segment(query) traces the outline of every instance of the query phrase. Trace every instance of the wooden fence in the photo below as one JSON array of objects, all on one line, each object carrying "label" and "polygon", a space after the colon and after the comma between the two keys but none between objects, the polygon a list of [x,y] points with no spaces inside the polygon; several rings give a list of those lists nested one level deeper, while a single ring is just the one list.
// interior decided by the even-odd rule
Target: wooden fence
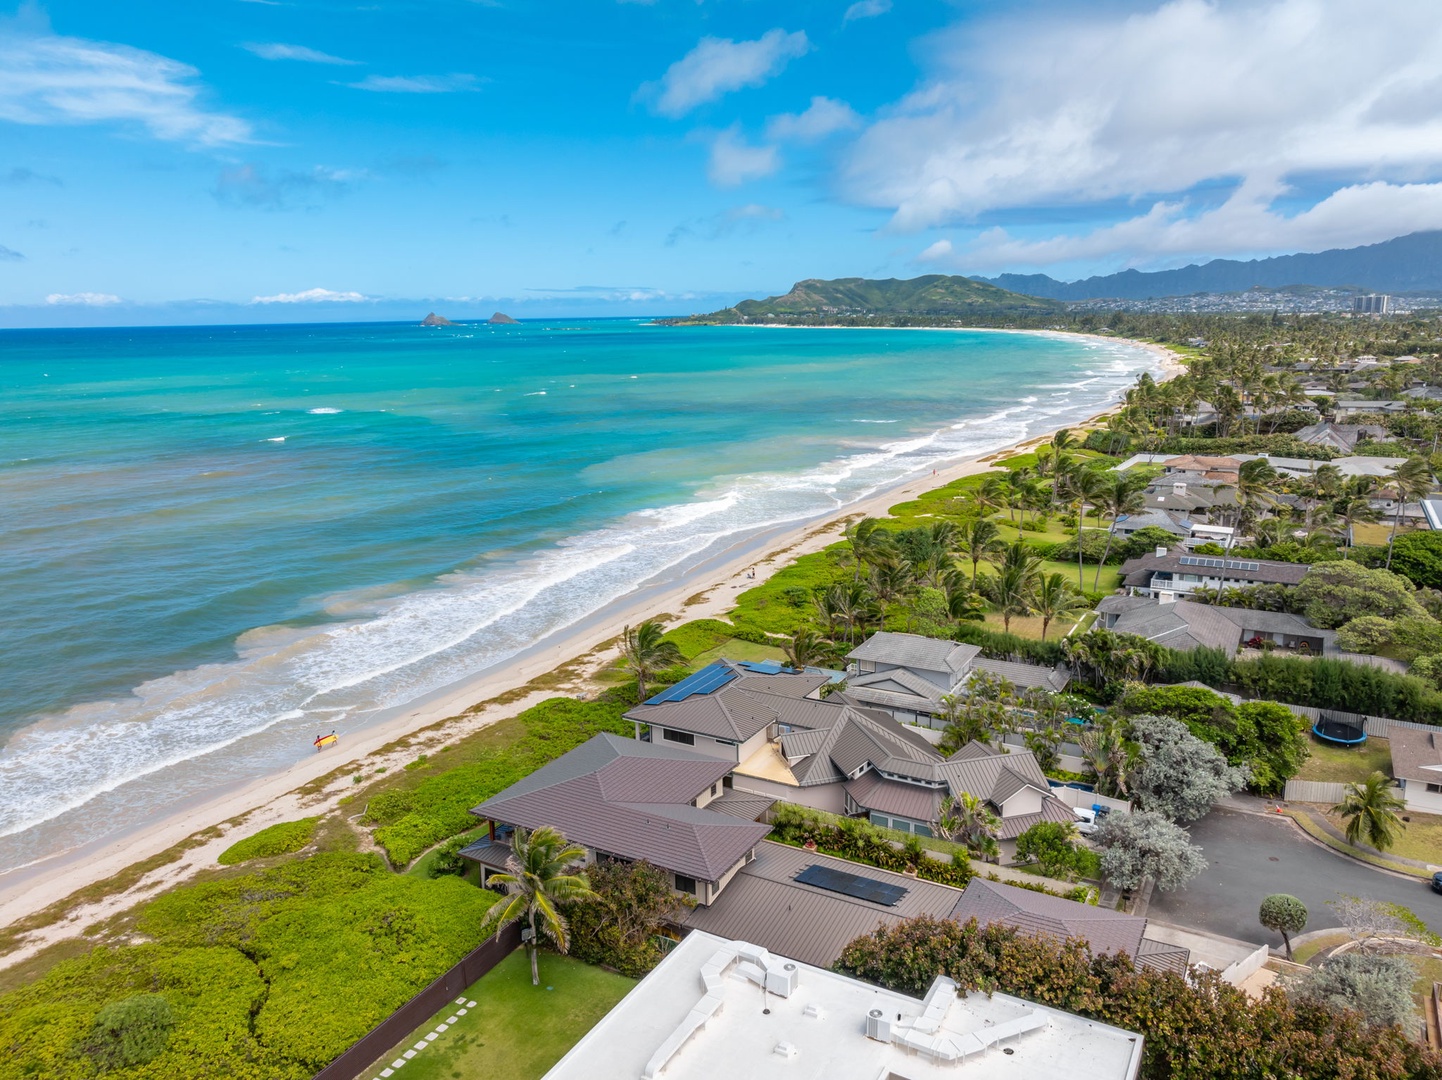
[{"label": "wooden fence", "polygon": [[374,1065],[377,1071],[387,1063],[376,1064],[377,1060],[498,964],[520,944],[521,925],[513,924],[501,933],[499,940],[492,936],[381,1022],[348,1050],[317,1074],[314,1080],[357,1080]]},{"label": "wooden fence", "polygon": [[1345,796],[1345,785],[1341,783],[1291,779],[1287,781],[1284,790],[1284,800],[1327,804],[1334,805],[1342,801]]}]

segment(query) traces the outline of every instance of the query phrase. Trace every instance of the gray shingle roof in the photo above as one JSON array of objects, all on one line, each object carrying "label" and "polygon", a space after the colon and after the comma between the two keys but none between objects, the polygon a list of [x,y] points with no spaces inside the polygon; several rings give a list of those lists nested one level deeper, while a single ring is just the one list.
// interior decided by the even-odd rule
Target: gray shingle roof
[{"label": "gray shingle roof", "polygon": [[778,800],[769,796],[729,788],[720,796],[706,804],[705,809],[712,810],[745,820],[754,821],[769,810]]},{"label": "gray shingle roof", "polygon": [[1062,692],[1069,683],[1071,677],[1064,667],[1050,668],[1039,665],[979,658],[973,664],[973,670],[983,670],[1006,679],[1018,688],[1039,688],[1056,692]]},{"label": "gray shingle roof", "polygon": [[529,829],[554,825],[570,840],[588,848],[632,859],[645,859],[658,866],[702,880],[717,881],[769,832],[768,826],[707,809],[690,806],[691,801],[730,772],[733,763],[689,751],[601,734],[548,764],[470,811],[480,817]]},{"label": "gray shingle roof", "polygon": [[942,790],[887,779],[872,770],[845,784],[846,790],[856,804],[864,808],[921,822],[935,821],[944,794]]},{"label": "gray shingle roof", "polygon": [[[1442,732],[1403,728],[1399,725],[1393,725],[1389,732],[1389,743],[1392,759],[1392,770],[1395,777],[1415,782],[1442,783],[1442,744]],[[1434,766],[1431,770],[1425,769],[1428,765]]]},{"label": "gray shingle roof", "polygon": [[677,702],[639,705],[625,714],[627,719],[708,736],[742,742],[776,722],[786,702],[802,699],[829,680],[824,674],[758,674],[738,669],[738,677],[719,690],[709,694],[698,694]]},{"label": "gray shingle roof", "polygon": [[[1257,570],[1228,566],[1225,571],[1226,579],[1236,583],[1278,583],[1297,585],[1311,568],[1310,564],[1298,564],[1272,561],[1240,560],[1233,558],[1226,561],[1256,563]],[[1169,553],[1163,556],[1149,553],[1124,563],[1121,569],[1122,576],[1130,582],[1132,575],[1162,571],[1174,573],[1200,573],[1209,576],[1220,576],[1221,568],[1201,567],[1181,563],[1185,553]]]},{"label": "gray shingle roof", "polygon": [[1335,653],[1335,632],[1313,626],[1300,616],[1287,613],[1217,606],[1182,600],[1166,604],[1149,597],[1107,597],[1097,608],[1105,614],[1117,614],[1112,630],[1121,633],[1134,634],[1180,651],[1202,646],[1223,649],[1234,656],[1247,633],[1285,634],[1322,639],[1324,653]]},{"label": "gray shingle roof", "polygon": [[1023,933],[1047,935],[1058,938],[1077,938],[1087,942],[1094,954],[1125,953],[1135,959],[1138,955],[1147,923],[1143,918],[975,877],[967,886],[951,913],[951,917],[963,923],[975,917],[980,925],[1000,924],[1014,927]]},{"label": "gray shingle roof", "polygon": [[970,663],[981,651],[977,646],[912,634],[888,632],[878,632],[847,655],[849,660],[864,660],[921,670],[944,672],[956,675],[965,671]]}]

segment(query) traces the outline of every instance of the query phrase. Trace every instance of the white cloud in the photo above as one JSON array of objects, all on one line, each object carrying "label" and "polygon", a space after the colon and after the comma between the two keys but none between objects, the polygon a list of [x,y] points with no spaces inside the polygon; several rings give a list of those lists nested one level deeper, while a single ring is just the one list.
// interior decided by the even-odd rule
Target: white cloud
[{"label": "white cloud", "polygon": [[885,14],[892,9],[892,0],[857,0],[857,2],[850,5],[843,16],[843,24],[859,19],[871,18]]},{"label": "white cloud", "polygon": [[953,246],[950,240],[944,238],[936,241],[923,250],[917,257],[918,262],[927,262],[948,261],[953,252]]},{"label": "white cloud", "polygon": [[363,302],[370,299],[359,292],[351,291],[340,292],[321,288],[313,288],[297,293],[282,293],[269,296],[257,296],[252,299],[251,304],[296,304],[341,302],[346,303]]},{"label": "white cloud", "polygon": [[251,125],[243,119],[207,109],[201,103],[201,88],[194,83],[199,71],[189,65],[146,51],[117,44],[60,36],[36,25],[32,18],[0,23],[0,119],[31,125],[114,123],[135,125],[157,139],[213,146],[251,141]]},{"label": "white cloud", "polygon": [[439,76],[385,76],[371,75],[358,82],[347,84],[351,88],[375,92],[394,93],[427,94],[446,93],[472,90],[476,88],[477,79],[475,75],[462,73],[453,73]]},{"label": "white cloud", "polygon": [[360,62],[339,57],[304,46],[284,43],[246,43],[241,46],[262,59],[276,61],[287,60],[330,65],[355,65]]},{"label": "white cloud", "polygon": [[122,298],[113,294],[89,292],[83,292],[72,294],[51,293],[46,298],[46,304],[61,306],[90,306],[94,307],[109,306],[123,303]]},{"label": "white cloud", "polygon": [[[1267,237],[1312,247],[1330,237],[1410,230],[1403,207],[1431,206],[1431,179],[1442,176],[1442,24],[1429,0],[1376,0],[1364,14],[1346,0],[1261,0],[1251,3],[1174,0],[1146,12],[1026,23],[1000,22],[941,35],[931,43],[932,75],[861,136],[843,172],[842,187],[852,201],[893,210],[893,227],[910,230],[974,220],[981,214],[1021,207],[1066,207],[1130,200],[1155,207],[1134,220],[1077,238],[1032,245],[993,235],[982,244],[997,257],[1005,250],[1039,259],[1063,252],[1119,252],[1256,250]],[[1311,211],[1286,217],[1278,201],[1301,183],[1323,200]],[[1186,194],[1201,185],[1236,188],[1223,207],[1205,211]],[[1335,217],[1340,207],[1369,218],[1348,224]]]},{"label": "white cloud", "polygon": [[799,114],[782,114],[771,118],[767,125],[767,137],[773,140],[794,140],[804,142],[814,142],[841,131],[851,129],[859,125],[861,119],[850,106],[844,102],[822,96],[814,96],[807,109]]},{"label": "white cloud", "polygon": [[747,143],[740,132],[739,125],[734,125],[716,136],[711,145],[707,176],[717,186],[730,187],[770,175],[778,170],[781,163],[779,153],[775,146],[755,146]]},{"label": "white cloud", "polygon": [[651,100],[656,113],[678,118],[697,107],[738,89],[759,86],[784,69],[788,62],[810,51],[811,45],[804,31],[790,32],[775,27],[756,40],[737,41],[710,37],[703,38],[693,50],[671,65],[658,82],[643,84],[637,96]]}]

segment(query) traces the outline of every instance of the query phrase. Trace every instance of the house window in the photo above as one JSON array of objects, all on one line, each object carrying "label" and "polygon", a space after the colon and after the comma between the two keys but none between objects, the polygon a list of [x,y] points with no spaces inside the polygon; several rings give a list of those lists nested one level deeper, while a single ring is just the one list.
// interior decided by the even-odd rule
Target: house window
[{"label": "house window", "polygon": [[719,781],[712,785],[711,792],[712,796],[720,796],[721,786]]},{"label": "house window", "polygon": [[695,741],[694,735],[690,733],[677,731],[670,729],[662,729],[662,734],[663,740],[689,745],[694,745]]},{"label": "house window", "polygon": [[697,891],[697,881],[693,878],[677,874],[675,877],[675,886],[677,890],[695,896]]},{"label": "house window", "polygon": [[1425,783],[1425,789],[1427,793],[1437,793],[1442,794],[1442,783]]}]

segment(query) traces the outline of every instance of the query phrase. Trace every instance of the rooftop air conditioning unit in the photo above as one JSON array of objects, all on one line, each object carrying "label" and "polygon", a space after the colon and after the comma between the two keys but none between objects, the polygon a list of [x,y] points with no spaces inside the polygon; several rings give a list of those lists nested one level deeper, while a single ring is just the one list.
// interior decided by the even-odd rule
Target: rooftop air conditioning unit
[{"label": "rooftop air conditioning unit", "polygon": [[891,1022],[882,1009],[871,1009],[868,1014],[866,1024],[866,1033],[868,1038],[886,1043],[892,1042]]},{"label": "rooftop air conditioning unit", "polygon": [[784,998],[788,998],[797,990],[799,983],[799,972],[796,964],[787,961],[779,968],[768,968],[766,972],[766,979],[765,986],[766,990]]}]

